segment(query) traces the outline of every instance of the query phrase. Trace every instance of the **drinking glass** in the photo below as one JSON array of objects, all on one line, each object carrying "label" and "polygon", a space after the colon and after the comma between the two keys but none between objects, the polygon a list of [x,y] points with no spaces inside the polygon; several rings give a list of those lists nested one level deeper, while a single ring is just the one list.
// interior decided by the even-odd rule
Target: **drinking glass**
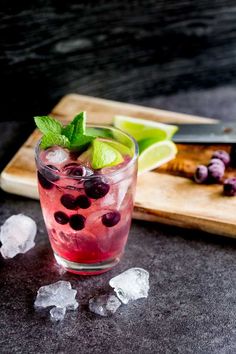
[{"label": "drinking glass", "polygon": [[[77,152],[70,152],[66,149],[55,146],[46,150],[40,150],[40,140],[36,147],[36,159],[38,182],[38,187],[42,211],[50,242],[56,261],[68,271],[82,275],[102,273],[110,269],[118,263],[124,251],[130,229],[137,175],[137,165],[138,149],[136,141],[126,133],[112,127],[106,127],[88,126],[87,132],[103,139],[124,148],[122,152],[124,161],[119,165],[92,171],[86,158],[86,150],[83,154],[83,163]],[[58,156],[58,160],[54,158],[52,164],[49,157]]]}]

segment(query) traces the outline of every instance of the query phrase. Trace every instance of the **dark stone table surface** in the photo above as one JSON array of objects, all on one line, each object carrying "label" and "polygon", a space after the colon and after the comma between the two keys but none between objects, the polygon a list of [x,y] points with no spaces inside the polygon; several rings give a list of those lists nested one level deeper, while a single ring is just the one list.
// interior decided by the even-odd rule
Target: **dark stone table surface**
[{"label": "dark stone table surface", "polygon": [[[88,277],[80,277],[66,273],[61,275],[54,261],[47,237],[38,201],[8,194],[0,190],[0,224],[12,214],[23,213],[32,217],[36,220],[38,227],[35,247],[27,253],[8,260],[0,259],[0,353],[164,353],[236,353],[236,240],[222,238],[194,231],[140,221],[133,221],[125,254],[119,265],[111,271],[103,275]],[[142,267],[150,272],[150,290],[149,297],[121,307],[113,317],[109,318],[98,317],[88,312],[88,301],[90,297],[107,289],[109,278],[133,266]],[[221,87],[217,89],[188,92],[170,96],[160,96],[154,99],[140,103],[226,119],[233,118],[236,111],[236,87]],[[37,290],[41,286],[54,282],[60,279],[69,280],[78,291],[77,298],[80,303],[79,311],[67,313],[64,321],[56,324],[51,322],[46,312],[35,312],[33,305]],[[33,128],[28,123],[12,121],[0,123],[1,134],[0,145],[0,164],[2,168]]]}]

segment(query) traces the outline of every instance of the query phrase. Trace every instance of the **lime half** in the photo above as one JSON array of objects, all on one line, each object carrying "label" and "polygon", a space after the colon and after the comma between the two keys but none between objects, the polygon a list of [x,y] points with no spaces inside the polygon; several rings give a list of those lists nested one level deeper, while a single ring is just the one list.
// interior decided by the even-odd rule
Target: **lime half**
[{"label": "lime half", "polygon": [[148,171],[155,169],[159,167],[163,164],[175,158],[177,151],[176,145],[172,141],[166,140],[165,141],[153,142],[153,139],[146,139],[141,142],[140,147],[140,155],[138,161],[138,175]]},{"label": "lime half", "polygon": [[114,126],[128,133],[132,136],[138,141],[142,139],[151,138],[155,138],[160,141],[165,140],[170,140],[174,134],[178,129],[178,127],[174,125],[165,124],[152,121],[143,119],[135,118],[124,116],[118,116],[120,115],[114,117],[114,121],[113,122]]}]

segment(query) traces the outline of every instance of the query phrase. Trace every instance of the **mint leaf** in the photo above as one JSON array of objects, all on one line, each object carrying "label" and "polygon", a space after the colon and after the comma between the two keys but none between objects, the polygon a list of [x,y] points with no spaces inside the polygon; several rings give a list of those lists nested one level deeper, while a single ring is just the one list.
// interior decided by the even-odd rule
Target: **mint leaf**
[{"label": "mint leaf", "polygon": [[85,134],[85,130],[86,114],[85,112],[81,112],[76,116],[70,124],[74,126],[74,130],[70,140],[71,144],[73,144],[79,140],[79,138]]},{"label": "mint leaf", "polygon": [[68,125],[62,128],[61,134],[65,136],[66,136],[70,141],[72,137],[74,132],[74,125],[70,124],[68,124]]},{"label": "mint leaf", "polygon": [[60,122],[49,116],[36,116],[34,118],[36,125],[43,134],[53,133],[58,134],[60,134],[62,129],[62,126]]},{"label": "mint leaf", "polygon": [[86,135],[81,135],[76,137],[78,138],[73,140],[75,141],[71,142],[70,141],[70,145],[71,149],[80,149],[84,148],[89,144],[95,139],[95,137]]},{"label": "mint leaf", "polygon": [[66,136],[50,132],[48,133],[42,137],[41,143],[40,146],[43,149],[45,149],[52,146],[57,145],[67,148],[71,147],[70,146],[70,143],[68,138]]}]

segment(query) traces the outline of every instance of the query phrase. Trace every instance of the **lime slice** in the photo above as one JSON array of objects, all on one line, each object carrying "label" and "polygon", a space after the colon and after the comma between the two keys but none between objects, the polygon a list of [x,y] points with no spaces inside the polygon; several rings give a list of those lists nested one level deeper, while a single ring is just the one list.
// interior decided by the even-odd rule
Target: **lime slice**
[{"label": "lime slice", "polygon": [[99,138],[100,141],[104,142],[118,151],[124,156],[127,155],[131,156],[131,152],[129,148],[125,145],[121,143],[114,140],[107,140]]},{"label": "lime slice", "polygon": [[105,167],[109,167],[117,165],[123,162],[123,158],[120,152],[108,144],[98,139],[95,139],[92,144],[92,159],[91,164],[92,168],[96,169],[100,169]]},{"label": "lime slice", "polygon": [[115,116],[113,122],[114,126],[128,133],[134,137],[138,141],[142,139],[151,138],[157,138],[159,141],[167,139],[170,140],[174,134],[178,129],[178,127],[174,125],[165,124],[143,119],[135,118],[124,116]]},{"label": "lime slice", "polygon": [[[153,139],[145,139],[140,145],[140,149],[141,151],[138,162],[138,174],[144,173],[144,172],[152,170],[159,167],[163,164],[171,160],[176,156],[177,150],[176,146],[173,142],[168,140],[156,142],[153,143]],[[150,140],[149,142],[147,141]]]}]

